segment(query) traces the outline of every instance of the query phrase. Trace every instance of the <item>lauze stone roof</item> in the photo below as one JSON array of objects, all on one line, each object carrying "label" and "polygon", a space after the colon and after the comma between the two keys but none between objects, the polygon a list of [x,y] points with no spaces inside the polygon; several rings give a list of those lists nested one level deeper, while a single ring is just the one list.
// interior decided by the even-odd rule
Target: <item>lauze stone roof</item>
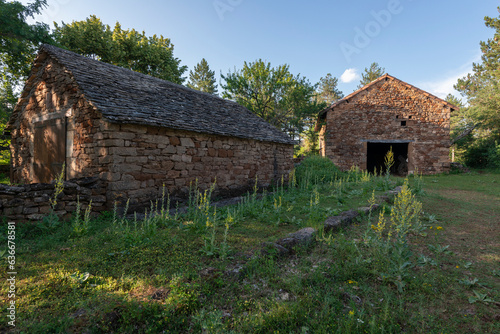
[{"label": "lauze stone roof", "polygon": [[40,52],[45,52],[56,59],[59,63],[70,71],[84,95],[102,114],[105,119],[114,123],[129,123],[156,126],[212,134],[252,139],[263,141],[293,144],[291,138],[244,107],[234,102],[163,80],[82,56],[72,52],[48,45],[41,45]]}]

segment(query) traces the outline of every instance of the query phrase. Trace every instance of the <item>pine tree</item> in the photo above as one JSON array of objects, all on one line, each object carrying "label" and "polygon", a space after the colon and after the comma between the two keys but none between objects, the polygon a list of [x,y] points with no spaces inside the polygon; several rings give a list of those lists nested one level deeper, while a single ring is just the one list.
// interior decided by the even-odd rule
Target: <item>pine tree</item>
[{"label": "pine tree", "polygon": [[362,74],[362,78],[360,81],[360,85],[356,88],[361,88],[366,85],[375,80],[384,74],[385,70],[385,68],[380,67],[378,63],[374,62],[370,65],[370,67],[369,68],[365,68],[364,73]]},{"label": "pine tree", "polygon": [[215,76],[215,72],[210,70],[210,68],[206,60],[204,58],[195,66],[194,71],[190,71],[189,76],[189,81],[187,85],[188,87],[208,93],[216,95],[217,93],[217,88]]},{"label": "pine tree", "polygon": [[474,136],[463,137],[456,145],[465,149],[462,159],[469,167],[500,167],[500,42],[500,16],[496,18],[485,17],[485,25],[494,30],[493,38],[480,42],[482,54],[480,63],[473,63],[473,72],[458,81],[454,88],[460,92],[467,100],[467,107],[460,110],[460,124],[472,124],[471,130],[474,130]]},{"label": "pine tree", "polygon": [[344,96],[342,92],[337,88],[338,82],[338,78],[334,77],[329,73],[325,77],[321,77],[319,82],[317,91],[318,95],[318,99],[320,102],[324,102],[328,104],[328,105],[340,99]]}]

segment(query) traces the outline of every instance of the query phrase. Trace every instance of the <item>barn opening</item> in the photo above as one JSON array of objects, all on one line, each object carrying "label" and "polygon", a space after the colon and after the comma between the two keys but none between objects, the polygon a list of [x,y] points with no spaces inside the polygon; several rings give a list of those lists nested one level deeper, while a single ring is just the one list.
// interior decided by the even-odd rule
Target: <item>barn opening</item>
[{"label": "barn opening", "polygon": [[379,173],[385,170],[385,157],[388,151],[392,148],[394,156],[394,164],[389,172],[394,175],[406,176],[408,172],[408,142],[403,143],[399,142],[367,142],[367,170],[372,173],[376,170]]}]

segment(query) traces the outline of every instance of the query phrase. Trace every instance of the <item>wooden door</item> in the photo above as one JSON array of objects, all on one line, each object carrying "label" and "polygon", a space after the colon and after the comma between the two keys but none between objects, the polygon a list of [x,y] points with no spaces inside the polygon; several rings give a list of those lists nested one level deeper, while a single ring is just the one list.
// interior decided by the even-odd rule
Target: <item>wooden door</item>
[{"label": "wooden door", "polygon": [[34,124],[34,161],[33,166],[34,178],[33,182],[40,183],[48,183],[55,179],[61,173],[66,156],[66,119],[64,116],[63,118],[51,119],[38,122]]}]

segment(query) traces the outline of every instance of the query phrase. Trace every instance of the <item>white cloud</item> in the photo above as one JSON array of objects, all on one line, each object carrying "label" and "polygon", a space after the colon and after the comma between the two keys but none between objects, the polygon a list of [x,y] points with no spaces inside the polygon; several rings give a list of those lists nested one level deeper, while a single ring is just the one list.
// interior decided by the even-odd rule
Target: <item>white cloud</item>
[{"label": "white cloud", "polygon": [[340,77],[340,81],[343,83],[349,83],[354,81],[360,78],[359,74],[357,73],[357,69],[353,68],[348,68],[350,69],[346,69],[342,75]]},{"label": "white cloud", "polygon": [[452,94],[459,98],[459,94],[453,87],[457,82],[459,78],[462,78],[468,74],[472,70],[465,71],[461,70],[442,79],[434,81],[425,82],[419,85],[422,89],[430,93],[443,99],[449,94]]},{"label": "white cloud", "polygon": [[472,63],[480,60],[481,52],[468,62],[451,72],[446,76],[440,79],[432,81],[428,81],[420,83],[419,87],[426,91],[443,99],[450,93],[460,98],[460,95],[453,87],[457,82],[459,78],[462,78],[468,74],[472,72]]}]

